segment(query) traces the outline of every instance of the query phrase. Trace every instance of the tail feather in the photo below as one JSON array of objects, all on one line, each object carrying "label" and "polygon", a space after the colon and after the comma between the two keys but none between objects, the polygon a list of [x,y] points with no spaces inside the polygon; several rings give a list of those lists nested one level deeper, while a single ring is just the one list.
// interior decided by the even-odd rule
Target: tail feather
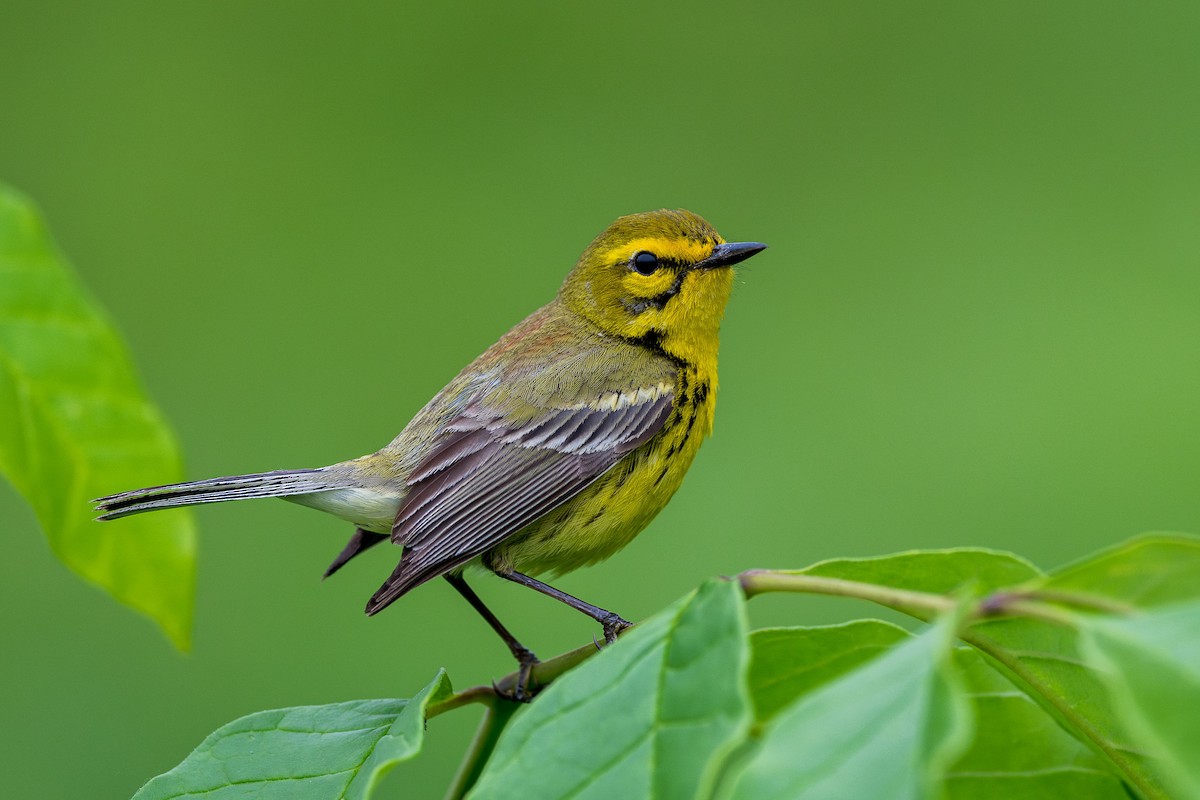
[{"label": "tail feather", "polygon": [[367,531],[361,528],[356,528],[355,532],[347,544],[324,573],[323,577],[328,578],[353,558],[373,546],[391,538],[389,534],[383,534]]},{"label": "tail feather", "polygon": [[340,488],[345,485],[324,469],[305,469],[301,470],[282,470],[263,473],[223,477],[162,486],[150,487],[116,494],[95,500],[97,511],[102,512],[98,520],[109,520],[147,511],[206,503],[255,498],[292,496]]}]

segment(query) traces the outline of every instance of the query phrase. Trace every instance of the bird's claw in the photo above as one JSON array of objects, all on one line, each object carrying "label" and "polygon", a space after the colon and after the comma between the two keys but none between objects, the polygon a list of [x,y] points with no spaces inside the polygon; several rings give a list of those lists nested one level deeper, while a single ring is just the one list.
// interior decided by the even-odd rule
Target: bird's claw
[{"label": "bird's claw", "polygon": [[632,627],[633,624],[614,614],[614,618],[602,622],[606,645],[615,643],[620,633],[628,628]]},{"label": "bird's claw", "polygon": [[511,691],[501,688],[495,681],[491,681],[493,690],[498,697],[511,702],[524,703],[528,703],[532,700],[534,692],[531,692],[526,685],[527,678],[523,681],[519,675],[517,683]]},{"label": "bird's claw", "polygon": [[494,680],[492,684],[493,689],[497,696],[512,702],[529,703],[537,691],[530,686],[533,668],[540,662],[532,651],[523,648],[519,651],[515,651],[513,655],[517,655],[519,666],[514,687],[510,690],[503,689]]}]

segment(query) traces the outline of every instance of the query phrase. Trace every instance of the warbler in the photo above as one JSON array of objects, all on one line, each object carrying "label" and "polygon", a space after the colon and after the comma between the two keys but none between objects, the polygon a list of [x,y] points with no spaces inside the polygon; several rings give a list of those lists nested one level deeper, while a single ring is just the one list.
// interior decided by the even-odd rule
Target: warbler
[{"label": "warbler", "polygon": [[412,589],[438,576],[445,577],[502,637],[519,664],[518,694],[523,692],[537,658],[512,635],[464,581],[464,568],[475,565],[557,599],[599,621],[610,644],[629,621],[556,589],[533,576],[561,574],[607,558],[629,543],[659,512],[678,489],[704,438],[711,433],[716,398],[719,325],[734,282],[733,266],[767,248],[759,242],[727,243],[704,218],[684,210],[660,210],[620,217],[588,245],[554,299],[521,322],[450,381],[387,446],[372,454],[317,469],[286,470],[218,478],[129,491],[96,500],[104,521],[160,508],[274,496],[327,512],[357,526],[353,536],[324,573],[329,576],[354,557],[388,538],[402,549],[399,564],[366,605],[366,614],[374,615]]}]

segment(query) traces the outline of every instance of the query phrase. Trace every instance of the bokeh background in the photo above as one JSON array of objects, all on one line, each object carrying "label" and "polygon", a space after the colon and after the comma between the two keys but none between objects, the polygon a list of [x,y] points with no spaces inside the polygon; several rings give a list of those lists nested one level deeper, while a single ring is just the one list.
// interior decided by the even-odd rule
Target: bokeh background
[{"label": "bokeh background", "polygon": [[[717,428],[676,500],[641,538],[610,562],[561,579],[561,587],[638,620],[712,575],[922,547],[977,545],[1015,550],[1047,568],[1147,529],[1200,531],[1200,5],[1096,2],[542,4],[231,2],[69,4],[5,0],[0,28],[0,176],[39,202],[61,247],[124,330],[150,391],[179,432],[190,477],[326,464],[382,446],[451,375],[510,326],[551,297],[580,250],[616,215],[676,205],[704,214],[728,237],[772,244],[742,271],[725,321]],[[276,501],[203,508],[194,653],[178,655],[154,629],[56,564],[19,496],[0,485],[0,613],[5,792],[11,797],[120,798],[176,763],[215,726],[260,708],[412,694],[444,665],[460,688],[509,672],[509,654],[450,588],[436,581],[369,621],[360,608],[391,568],[393,554],[379,548],[324,584],[318,577],[351,531],[318,513]],[[516,587],[480,580],[480,592],[531,647],[547,656],[588,641],[594,630],[580,615]],[[478,717],[464,710],[431,722],[427,753],[387,778],[381,797],[440,797]],[[756,624],[821,624],[872,611],[814,597],[755,600]]]}]

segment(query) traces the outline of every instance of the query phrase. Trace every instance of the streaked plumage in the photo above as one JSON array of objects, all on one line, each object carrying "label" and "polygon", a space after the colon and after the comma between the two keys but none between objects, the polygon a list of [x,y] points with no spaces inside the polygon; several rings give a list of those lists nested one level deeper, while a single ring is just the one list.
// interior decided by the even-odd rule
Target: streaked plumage
[{"label": "streaked plumage", "polygon": [[[432,577],[457,574],[471,562],[565,600],[559,593],[525,575],[565,572],[607,557],[628,543],[664,506],[680,484],[704,437],[711,431],[717,384],[716,365],[719,323],[732,286],[731,265],[763,249],[758,243],[728,244],[702,218],[685,211],[657,211],[620,218],[587,248],[554,300],[517,325],[441,390],[386,447],[371,455],[319,469],[262,473],[125,492],[98,501],[103,520],[166,507],[273,495],[326,511],[356,524],[357,532],[326,573],[387,538],[404,548],[399,565],[366,606],[371,615]],[[605,622],[609,638],[627,622],[572,598],[566,601]],[[515,639],[494,622],[520,659]]]}]

